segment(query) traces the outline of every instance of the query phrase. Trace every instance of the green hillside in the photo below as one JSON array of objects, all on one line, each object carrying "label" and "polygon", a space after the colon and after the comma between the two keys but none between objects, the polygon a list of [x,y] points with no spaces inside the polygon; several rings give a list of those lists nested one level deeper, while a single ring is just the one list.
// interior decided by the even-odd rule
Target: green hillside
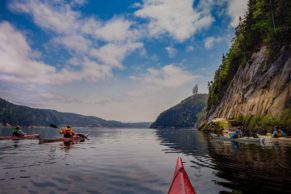
[{"label": "green hillside", "polygon": [[206,105],[207,99],[208,94],[196,94],[185,99],[181,102],[175,106],[161,113],[156,120],[150,127],[153,128],[189,128],[194,127],[197,120],[198,115]]}]

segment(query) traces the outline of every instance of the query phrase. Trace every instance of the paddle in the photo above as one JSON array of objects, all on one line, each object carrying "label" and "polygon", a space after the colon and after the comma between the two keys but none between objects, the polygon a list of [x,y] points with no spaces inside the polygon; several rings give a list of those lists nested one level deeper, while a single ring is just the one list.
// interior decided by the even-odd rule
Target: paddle
[{"label": "paddle", "polygon": [[58,128],[56,125],[52,124],[50,124],[50,127],[54,128]]},{"label": "paddle", "polygon": [[[77,133],[78,136],[87,140],[89,140],[88,135],[89,134],[83,134]],[[55,128],[60,128],[56,125],[51,123],[50,126],[50,127]]]}]

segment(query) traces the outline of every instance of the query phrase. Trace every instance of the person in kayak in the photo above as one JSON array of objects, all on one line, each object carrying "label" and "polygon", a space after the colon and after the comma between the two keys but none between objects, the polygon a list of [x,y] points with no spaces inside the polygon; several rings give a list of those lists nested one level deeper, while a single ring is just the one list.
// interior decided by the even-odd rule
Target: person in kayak
[{"label": "person in kayak", "polygon": [[64,135],[62,136],[65,138],[71,138],[75,135],[77,134],[72,130],[70,126],[68,126],[64,129],[61,129],[59,133]]},{"label": "person in kayak", "polygon": [[19,126],[17,126],[13,129],[13,133],[12,136],[21,137],[25,135],[25,133],[21,130]]},{"label": "person in kayak", "polygon": [[233,139],[242,137],[243,135],[241,128],[242,127],[238,127],[238,129],[232,134],[231,134],[230,138]]},{"label": "person in kayak", "polygon": [[288,135],[280,129],[279,128],[278,126],[275,126],[274,129],[272,136],[272,138],[284,137]]}]

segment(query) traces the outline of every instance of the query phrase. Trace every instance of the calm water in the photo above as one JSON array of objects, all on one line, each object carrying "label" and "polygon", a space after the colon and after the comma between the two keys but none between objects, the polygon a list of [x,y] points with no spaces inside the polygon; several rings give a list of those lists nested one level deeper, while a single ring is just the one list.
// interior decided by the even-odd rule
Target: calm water
[{"label": "calm water", "polygon": [[[280,143],[264,145],[233,144],[229,142],[222,142],[210,141],[202,134],[194,130],[163,130],[141,129],[81,129],[82,133],[90,133],[90,141],[71,145],[65,145],[61,142],[39,145],[37,140],[26,140],[16,141],[8,140],[0,141],[0,193],[105,193],[115,194],[146,193],[152,194],[159,193],[167,193],[171,180],[177,157],[181,156],[185,162],[185,167],[193,185],[198,193],[202,194],[207,193],[286,193],[291,192],[291,145]],[[26,131],[41,133],[45,137],[58,137],[56,130],[51,129],[31,129]],[[10,130],[0,129],[0,135],[10,135]]]}]

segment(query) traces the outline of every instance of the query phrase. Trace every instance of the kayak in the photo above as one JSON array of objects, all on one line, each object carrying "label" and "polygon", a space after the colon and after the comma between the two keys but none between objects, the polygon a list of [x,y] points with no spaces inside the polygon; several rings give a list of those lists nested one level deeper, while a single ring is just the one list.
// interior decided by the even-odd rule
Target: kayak
[{"label": "kayak", "polygon": [[70,138],[54,138],[48,139],[40,138],[39,140],[39,144],[47,143],[62,142],[74,142],[74,143],[84,140],[84,139],[78,136]]},{"label": "kayak", "polygon": [[0,136],[0,140],[9,140],[9,139],[13,140],[28,139],[39,139],[40,137],[40,135],[38,134],[27,134],[23,136]]},{"label": "kayak", "polygon": [[194,188],[193,187],[183,166],[182,159],[179,157],[178,156],[176,167],[174,173],[173,179],[171,185],[169,189],[168,194],[195,194]]},{"label": "kayak", "polygon": [[264,143],[266,139],[262,137],[257,138],[251,137],[245,137],[237,138],[233,138],[222,136],[218,136],[217,134],[211,133],[210,136],[214,139],[222,141],[232,141],[242,143]]},{"label": "kayak", "polygon": [[287,142],[291,142],[291,137],[290,136],[286,137],[280,137],[274,138],[271,136],[262,135],[258,135],[260,139],[261,138],[262,138],[266,139],[264,140],[270,142],[282,141]]}]

